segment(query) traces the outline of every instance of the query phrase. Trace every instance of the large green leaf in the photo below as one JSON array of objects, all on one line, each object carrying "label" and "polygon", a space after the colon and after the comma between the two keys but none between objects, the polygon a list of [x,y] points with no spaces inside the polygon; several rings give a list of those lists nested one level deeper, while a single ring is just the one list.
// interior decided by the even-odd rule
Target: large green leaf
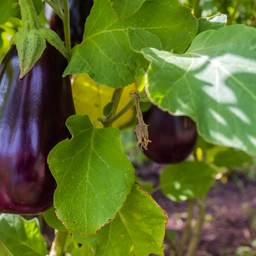
[{"label": "large green leaf", "polygon": [[152,100],[163,109],[168,110],[176,115],[188,115],[197,122],[198,130],[201,135],[208,141],[214,144],[229,146],[241,149],[255,155],[256,153],[256,112],[256,29],[240,25],[234,25],[221,28],[217,31],[209,30],[197,35],[188,50],[185,54],[179,55],[168,52],[151,49],[143,49],[145,56],[152,62],[148,72],[148,91]]},{"label": "large green leaf", "polygon": [[13,255],[8,249],[2,242],[0,239],[0,256],[13,256]]},{"label": "large green leaf", "polygon": [[82,245],[82,246],[78,248],[74,248],[74,250],[72,252],[72,256],[93,256],[95,255],[91,248],[87,245]]},{"label": "large green leaf", "polygon": [[35,219],[28,221],[24,219],[17,215],[5,214],[0,214],[0,239],[14,256],[18,255],[27,256],[44,256],[47,255],[46,244],[40,232],[39,224],[37,219]]},{"label": "large green leaf", "polygon": [[133,83],[135,79],[141,77],[148,64],[141,54],[133,51],[130,47],[128,37],[128,31],[130,28],[135,29],[143,29],[158,37],[161,41],[164,50],[173,50],[178,53],[183,53],[191,42],[197,31],[197,22],[190,9],[184,6],[176,0],[156,0],[158,1],[147,0],[133,16],[122,23],[112,10],[110,2],[105,0],[97,0],[92,8],[90,15],[86,21],[83,42],[73,49],[70,63],[64,73],[64,75],[86,73],[96,82],[113,88],[123,87]]},{"label": "large green leaf", "polygon": [[95,252],[95,256],[109,255],[114,256],[119,256],[123,255],[128,256],[147,256],[150,254],[163,255],[163,251],[164,247],[162,246],[165,230],[165,226],[167,219],[167,215],[157,204],[152,198],[152,197],[145,192],[135,183],[123,207],[114,220],[104,227],[95,235],[85,237],[75,236],[75,240],[80,243],[83,243],[91,246]]},{"label": "large green leaf", "polygon": [[206,194],[213,183],[215,179],[214,178],[215,170],[209,165],[203,162],[193,162],[185,161],[178,164],[168,166],[167,168],[164,168],[160,177],[160,185],[162,190],[166,197],[174,201],[183,201],[188,199],[202,196]]},{"label": "large green leaf", "polygon": [[[0,25],[4,24],[12,17],[19,17],[20,19],[20,10],[17,4],[17,1],[15,0],[0,0],[0,14],[1,12],[0,19]],[[40,0],[33,0],[34,4],[35,7],[38,14],[42,11],[43,7],[42,1]]]},{"label": "large green leaf", "polygon": [[57,188],[54,195],[54,204],[57,209],[58,218],[62,221],[69,231],[81,235],[86,235],[93,234],[110,220],[113,219],[122,206],[126,198],[130,191],[135,179],[134,174],[134,168],[123,152],[120,141],[121,133],[115,128],[96,129],[92,124],[87,116],[82,116],[74,115],[67,120],[67,126],[73,136],[71,140],[65,140],[61,142],[50,152],[48,160],[52,173],[57,182]]},{"label": "large green leaf", "polygon": [[114,11],[120,20],[125,20],[133,15],[139,10],[142,5],[146,0],[135,0],[131,1],[129,0],[110,0],[112,7]]},{"label": "large green leaf", "polygon": [[233,149],[234,148],[230,148],[228,149],[220,152],[215,156],[214,163],[215,165],[219,166],[228,167],[226,168],[231,169],[234,167],[243,167],[244,164],[248,164],[252,163],[253,159],[252,156],[251,156],[246,153],[242,151]]}]

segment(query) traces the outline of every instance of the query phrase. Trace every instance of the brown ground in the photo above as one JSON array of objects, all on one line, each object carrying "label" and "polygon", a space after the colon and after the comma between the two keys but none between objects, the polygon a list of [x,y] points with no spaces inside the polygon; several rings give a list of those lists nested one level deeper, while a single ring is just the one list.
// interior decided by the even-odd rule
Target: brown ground
[{"label": "brown ground", "polygon": [[[220,181],[216,181],[208,193],[206,211],[206,222],[203,228],[201,241],[195,256],[233,256],[238,248],[242,246],[251,246],[252,241],[256,238],[256,179],[249,179],[244,173],[240,172],[234,174],[228,178],[228,182],[224,184]],[[164,197],[161,191],[156,191],[152,196],[167,213],[169,218],[166,229],[175,231],[178,236],[178,241],[186,222],[184,217],[186,212],[187,202],[179,203],[175,203]],[[150,164],[147,166],[137,168],[137,174],[142,178],[153,182],[154,186],[159,186],[159,175],[161,172],[161,166],[154,164]],[[167,244],[165,251],[168,256],[170,255],[170,248]],[[256,255],[255,249],[251,248],[251,255]],[[197,207],[194,210],[196,216]]]}]

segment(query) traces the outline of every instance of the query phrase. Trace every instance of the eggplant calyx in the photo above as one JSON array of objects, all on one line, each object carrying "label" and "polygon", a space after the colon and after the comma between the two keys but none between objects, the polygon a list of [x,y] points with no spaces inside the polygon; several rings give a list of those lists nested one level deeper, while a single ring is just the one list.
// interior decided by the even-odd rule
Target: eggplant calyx
[{"label": "eggplant calyx", "polygon": [[38,16],[32,0],[19,0],[20,10],[21,8],[22,23],[22,29],[14,35],[11,41],[11,45],[15,44],[17,48],[20,64],[20,74],[19,79],[22,79],[33,67],[38,60],[42,55],[46,47],[46,41],[58,50],[68,61],[70,58],[64,45],[64,44],[59,37],[55,32],[47,28],[42,25]]}]

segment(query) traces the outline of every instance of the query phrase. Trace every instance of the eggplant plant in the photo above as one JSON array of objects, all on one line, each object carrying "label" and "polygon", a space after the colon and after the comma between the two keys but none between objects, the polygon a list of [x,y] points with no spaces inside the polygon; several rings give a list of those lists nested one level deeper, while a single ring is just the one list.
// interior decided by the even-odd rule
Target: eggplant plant
[{"label": "eggplant plant", "polygon": [[[133,0],[133,2],[120,0],[95,0],[91,9],[85,12],[86,20],[82,38],[75,47],[71,42],[71,20],[68,0],[59,1],[53,0],[9,0],[0,4],[0,25],[15,17],[22,19],[22,29],[11,38],[10,49],[0,66],[0,254],[10,255],[90,255],[133,256],[164,255],[165,241],[172,245],[172,254],[191,256],[195,253],[203,226],[207,192],[220,172],[223,161],[211,159],[210,147],[234,148],[227,155],[246,154],[247,160],[256,155],[256,117],[253,110],[256,106],[256,68],[256,28],[244,25],[227,25],[227,16],[221,13],[211,17],[196,18],[194,14],[199,1],[194,1],[193,10],[175,0]],[[165,164],[160,179],[160,186],[154,190],[161,189],[166,197],[174,201],[188,201],[188,220],[181,241],[175,241],[165,231],[168,215],[143,188],[143,184],[135,183],[135,169],[123,151],[120,140],[123,131],[116,121],[121,119],[136,105],[139,124],[134,129],[138,138],[138,145],[148,156],[152,153],[151,144],[158,149],[151,155],[154,160]],[[49,4],[64,23],[64,43],[54,31],[42,25],[39,18],[44,4]],[[56,231],[53,242],[47,246],[40,232],[39,221],[45,221]],[[142,117],[139,102],[151,102],[155,107]],[[195,201],[199,209],[195,229],[191,228]],[[32,220],[26,220],[28,214],[40,214],[39,217]],[[170,140],[169,131],[174,134],[174,141]],[[193,151],[189,160],[182,161]],[[171,154],[165,155],[167,147]],[[74,105],[71,93],[71,87],[73,91]]]}]

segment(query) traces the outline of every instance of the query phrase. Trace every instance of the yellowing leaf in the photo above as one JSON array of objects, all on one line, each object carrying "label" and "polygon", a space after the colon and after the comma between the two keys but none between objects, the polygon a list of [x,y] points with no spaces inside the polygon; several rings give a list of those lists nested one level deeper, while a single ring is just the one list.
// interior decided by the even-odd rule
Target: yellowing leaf
[{"label": "yellowing leaf", "polygon": [[[79,115],[83,115],[87,114],[92,122],[93,122],[95,118],[103,116],[103,109],[105,105],[111,101],[112,96],[114,89],[97,83],[92,80],[87,74],[81,74],[76,77],[72,85],[72,88],[76,113]],[[131,97],[130,93],[137,90],[135,83],[125,87],[118,107],[117,112],[119,111],[127,104]],[[130,109],[130,110],[126,112],[123,116],[113,123],[113,127],[120,127],[125,125],[131,121],[134,115],[134,109]],[[97,124],[98,127],[101,127],[101,124]]]}]

